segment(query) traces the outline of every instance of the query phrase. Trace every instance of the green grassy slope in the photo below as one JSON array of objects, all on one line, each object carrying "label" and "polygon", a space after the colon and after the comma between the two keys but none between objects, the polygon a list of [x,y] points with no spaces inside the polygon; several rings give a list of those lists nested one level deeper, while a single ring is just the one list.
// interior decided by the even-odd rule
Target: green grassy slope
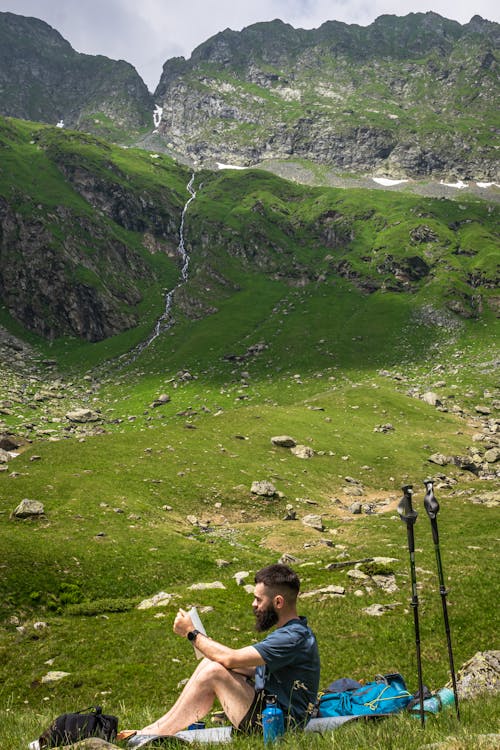
[{"label": "green grassy slope", "polygon": [[[194,665],[191,649],[171,633],[177,606],[212,607],[202,616],[212,637],[237,646],[253,638],[250,596],[232,579],[235,571],[253,571],[287,553],[296,556],[304,593],[333,583],[346,587],[345,597],[303,599],[301,610],[310,617],[319,639],[323,663],[322,686],[343,675],[370,680],[377,672],[401,671],[414,691],[416,683],[406,531],[395,511],[402,483],[414,482],[419,518],[416,529],[424,679],[434,689],[447,682],[447,659],[430,530],[422,505],[424,477],[432,474],[442,506],[439,522],[457,666],[480,650],[497,646],[497,628],[491,609],[496,583],[498,506],[476,502],[497,485],[451,465],[440,467],[428,462],[430,454],[465,455],[479,429],[475,405],[488,403],[494,419],[498,330],[493,304],[495,212],[485,203],[435,201],[363,191],[307,190],[255,171],[247,175],[199,175],[203,185],[186,218],[186,233],[192,260],[190,280],[176,298],[174,326],[133,361],[108,358],[127,351],[137,333],[94,344],[64,338],[49,344],[32,339],[38,355],[57,359],[59,372],[51,376],[41,365],[28,374],[3,361],[0,396],[2,429],[34,441],[0,473],[0,698],[5,750],[22,747],[56,714],[98,702],[119,715],[121,726],[142,724],[169,704]],[[419,748],[423,739],[409,719],[383,728],[350,729],[338,746]],[[374,556],[390,557],[398,588],[392,595],[349,579],[345,567],[329,572],[327,564]],[[462,730],[446,715],[429,727],[425,740],[494,730],[495,705],[465,707]],[[99,410],[103,435],[83,427],[68,432],[67,409],[83,405]],[[139,154],[112,151],[122,172],[146,181],[151,170]],[[312,459],[304,460],[270,444],[272,435],[287,434],[316,451]],[[46,517],[37,521],[12,519],[11,512],[24,497],[43,501]],[[272,481],[282,496],[269,501],[251,494],[251,482],[260,479]],[[407,280],[403,261],[418,254],[430,268],[426,276]],[[161,591],[175,595],[169,606],[139,611],[136,603]],[[414,395],[436,390],[447,410],[435,409]],[[300,522],[309,512],[322,514],[324,532],[309,529]],[[190,591],[192,582],[223,581],[226,590]],[[371,504],[376,513],[353,516],[348,507],[356,500]],[[396,605],[379,619],[362,610],[375,603]],[[62,397],[38,401],[35,394],[52,384]],[[70,674],[49,686],[41,677],[56,668]],[[216,309],[198,319],[192,298]],[[459,296],[465,308],[459,316],[446,304]],[[362,483],[364,495],[352,496],[350,477]],[[150,406],[162,392],[171,395],[170,404]],[[287,503],[294,507],[298,521],[284,521]],[[389,254],[400,265],[376,269]],[[54,135],[56,149],[73,146]],[[303,740],[289,740],[290,746],[314,747]],[[394,429],[384,433],[375,429],[389,422]],[[50,431],[42,441],[37,432],[42,426]]]}]

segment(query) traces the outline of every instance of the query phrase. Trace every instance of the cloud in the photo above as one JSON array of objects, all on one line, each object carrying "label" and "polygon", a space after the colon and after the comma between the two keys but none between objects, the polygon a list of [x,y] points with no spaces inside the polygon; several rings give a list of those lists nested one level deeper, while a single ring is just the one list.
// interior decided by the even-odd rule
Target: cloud
[{"label": "cloud", "polygon": [[[319,0],[254,0],[250,3],[231,0],[92,0],[0,0],[0,10],[41,18],[55,28],[80,52],[105,55],[114,59],[125,59],[135,67],[153,91],[160,78],[163,62],[175,56],[189,57],[193,49],[207,39],[228,27],[236,31],[259,21],[268,21],[278,18],[298,28],[316,28],[329,19],[366,26],[382,14],[405,15],[412,12],[428,12],[430,0]],[[490,0],[433,0],[432,11],[466,24],[474,14],[478,14],[490,20],[499,20],[498,2]]]}]

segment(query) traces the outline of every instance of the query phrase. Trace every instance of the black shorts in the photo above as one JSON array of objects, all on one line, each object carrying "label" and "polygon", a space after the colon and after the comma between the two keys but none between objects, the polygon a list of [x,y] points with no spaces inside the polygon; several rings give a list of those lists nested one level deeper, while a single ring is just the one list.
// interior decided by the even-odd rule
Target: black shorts
[{"label": "black shorts", "polygon": [[265,707],[265,701],[266,695],[264,690],[255,691],[255,694],[251,704],[246,714],[240,723],[237,729],[244,734],[261,733],[262,731],[262,712]]}]

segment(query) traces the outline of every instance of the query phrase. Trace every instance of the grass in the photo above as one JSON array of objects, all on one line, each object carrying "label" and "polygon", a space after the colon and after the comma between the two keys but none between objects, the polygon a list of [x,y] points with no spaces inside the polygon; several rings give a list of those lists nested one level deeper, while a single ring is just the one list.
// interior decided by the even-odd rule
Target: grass
[{"label": "grass", "polygon": [[[96,344],[61,337],[50,345],[31,334],[34,355],[24,363],[1,362],[1,429],[27,439],[23,452],[0,473],[0,702],[4,750],[22,748],[57,714],[98,703],[119,716],[121,727],[143,725],[166,708],[193,667],[192,651],[171,632],[177,606],[207,607],[203,617],[210,635],[230,645],[243,646],[254,638],[249,594],[235,584],[234,572],[255,570],[287,553],[294,555],[305,593],[333,583],[346,588],[345,597],[304,597],[301,606],[317,633],[322,656],[322,687],[341,675],[370,681],[379,672],[401,671],[413,692],[417,686],[406,531],[395,511],[402,484],[414,483],[419,516],[416,532],[424,680],[434,690],[448,681],[448,665],[430,528],[422,508],[423,481],[431,472],[441,506],[439,525],[457,667],[479,650],[495,648],[498,628],[491,611],[496,597],[498,507],[473,502],[497,486],[451,464],[441,468],[428,462],[430,454],[463,455],[474,444],[476,404],[486,403],[494,409],[498,323],[486,302],[494,297],[496,212],[484,203],[439,201],[372,191],[309,190],[257,172],[199,175],[204,185],[188,214],[186,229],[191,260],[190,279],[176,297],[175,325],[132,362],[119,356],[147,334],[162,299],[145,300],[140,327]],[[414,718],[403,716],[376,725],[354,724],[324,738],[288,737],[284,747],[416,748],[452,735],[458,747],[480,747],[477,734],[497,731],[498,702],[491,696],[464,705],[461,726],[447,713],[429,722],[423,734]],[[46,133],[44,151],[56,160],[72,156],[102,176],[108,170],[116,187],[136,184],[170,206],[183,206],[184,172],[163,158],[158,168],[141,152],[100,147],[94,139]],[[358,281],[377,278],[380,254],[401,261],[418,253],[430,264],[430,276],[398,292],[381,287],[368,295]],[[363,568],[368,575],[391,569],[399,590],[387,595],[370,579],[367,586],[351,581],[345,567],[328,571],[328,564],[371,557],[395,558],[391,562]],[[450,290],[483,297],[483,308],[468,320],[445,310]],[[71,428],[65,413],[80,405],[99,410],[101,435],[84,426]],[[302,460],[270,443],[276,434],[288,434],[316,451],[312,459]],[[36,521],[13,520],[11,512],[24,497],[44,503],[46,516]],[[251,482],[268,478],[283,495],[270,501],[251,494]],[[169,258],[151,257],[158,284],[176,281]],[[169,606],[138,611],[138,602],[163,590],[173,595]],[[112,233],[140,253],[140,233],[109,223]],[[90,211],[87,203],[66,185],[55,201],[73,201],[73,210]],[[439,239],[414,246],[411,231],[427,224]],[[436,389],[447,411],[432,408],[415,395]],[[215,306],[211,313],[194,320],[187,298]],[[324,532],[313,531],[300,522],[311,511],[322,515]],[[354,516],[348,508],[356,499],[374,506],[376,513]],[[221,580],[224,590],[191,591],[192,582]],[[396,605],[378,619],[362,610],[375,603]],[[30,125],[9,135],[9,142],[26,144]],[[49,685],[41,678],[55,668],[70,675]],[[358,276],[344,278],[337,273],[339,262],[349,262]],[[54,376],[40,362],[45,356],[58,360]],[[19,335],[24,332],[1,310],[1,321]],[[364,496],[352,496],[350,477],[362,483]],[[253,748],[262,739],[237,739],[234,746]],[[288,503],[296,510],[298,521],[283,521]],[[151,405],[162,392],[172,400],[159,408]],[[337,239],[326,246],[324,231],[333,226]],[[389,422],[394,429],[380,433],[376,428]]]}]

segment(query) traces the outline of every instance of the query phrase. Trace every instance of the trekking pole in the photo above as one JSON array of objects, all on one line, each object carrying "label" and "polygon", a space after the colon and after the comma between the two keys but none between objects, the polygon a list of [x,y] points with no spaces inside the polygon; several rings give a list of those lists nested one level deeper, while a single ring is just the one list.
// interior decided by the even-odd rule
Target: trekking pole
[{"label": "trekking pole", "polygon": [[412,485],[406,485],[402,487],[403,493],[403,497],[398,506],[398,512],[402,520],[406,523],[407,529],[408,545],[410,557],[411,582],[412,586],[412,596],[411,605],[413,609],[418,675],[418,685],[420,716],[422,728],[425,726],[423,686],[421,655],[420,644],[420,636],[418,612],[418,600],[416,579],[414,533],[413,527],[417,519],[418,513],[412,508]]},{"label": "trekking pole", "polygon": [[447,641],[449,661],[456,711],[457,720],[460,720],[458,697],[450,631],[447,607],[447,596],[448,592],[445,587],[439,542],[439,536],[437,522],[437,517],[440,507],[433,490],[433,482],[430,480],[425,480],[424,484],[426,488],[426,492],[424,500],[424,505],[431,523],[432,533],[436,557],[441,599],[443,612],[443,616]]}]

